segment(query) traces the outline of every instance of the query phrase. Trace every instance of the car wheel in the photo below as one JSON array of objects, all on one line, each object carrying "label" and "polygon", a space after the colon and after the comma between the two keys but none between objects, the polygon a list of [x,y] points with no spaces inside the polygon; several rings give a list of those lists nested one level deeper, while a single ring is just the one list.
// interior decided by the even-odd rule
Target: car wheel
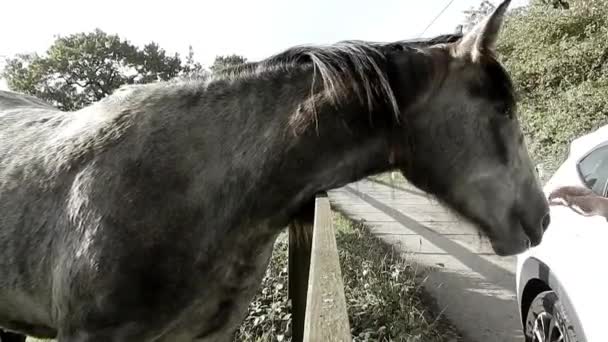
[{"label": "car wheel", "polygon": [[26,340],[26,336],[19,334],[17,334],[1,330],[0,331],[0,342],[25,342]]},{"label": "car wheel", "polygon": [[568,319],[568,314],[554,291],[546,291],[537,295],[534,299],[527,313],[525,324],[525,334],[526,342],[577,342],[576,334],[572,325]]}]

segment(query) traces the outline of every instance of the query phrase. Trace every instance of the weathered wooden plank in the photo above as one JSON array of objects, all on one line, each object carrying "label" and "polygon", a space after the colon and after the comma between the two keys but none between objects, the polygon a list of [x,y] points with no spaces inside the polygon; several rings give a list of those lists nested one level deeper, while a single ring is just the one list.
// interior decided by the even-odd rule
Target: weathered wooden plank
[{"label": "weathered wooden plank", "polygon": [[315,214],[309,276],[304,329],[304,342],[314,342],[351,341],[351,336],[343,284],[336,243],[329,200],[326,194],[316,196],[315,205]]}]

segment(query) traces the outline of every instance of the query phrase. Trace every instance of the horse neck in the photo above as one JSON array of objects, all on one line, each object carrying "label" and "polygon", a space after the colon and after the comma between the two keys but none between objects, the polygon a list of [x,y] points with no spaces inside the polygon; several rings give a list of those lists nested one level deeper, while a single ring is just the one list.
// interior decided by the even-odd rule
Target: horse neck
[{"label": "horse neck", "polygon": [[[326,190],[358,180],[375,173],[386,171],[390,168],[390,148],[389,139],[390,131],[385,122],[372,119],[368,120],[368,109],[357,106],[351,106],[342,109],[346,113],[341,113],[336,110],[328,109],[319,113],[320,120],[316,127],[303,136],[293,153],[308,161],[311,182],[309,186],[316,185],[316,191]],[[352,116],[344,119],[343,115]]]},{"label": "horse neck", "polygon": [[[340,104],[334,105],[321,99],[314,104],[314,112],[309,101],[312,71],[308,70],[299,76],[289,75],[289,81],[276,79],[265,81],[279,86],[273,90],[273,100],[257,112],[266,123],[259,133],[257,140],[268,152],[255,163],[264,170],[258,179],[260,187],[251,190],[271,196],[256,196],[265,200],[257,200],[256,211],[267,216],[281,207],[286,216],[307,203],[319,192],[339,187],[377,173],[391,169],[389,140],[392,122],[391,112],[382,105],[371,113],[367,103],[346,97]],[[265,88],[264,84],[251,85],[250,91],[256,93]],[[273,139],[264,138],[261,133],[274,129]],[[264,96],[250,96],[243,94],[247,98],[264,98]],[[272,113],[272,117],[267,117],[268,113]]]},{"label": "horse neck", "polygon": [[188,92],[176,88],[171,101],[164,100],[163,109],[170,105],[190,111],[160,122],[171,125],[172,134],[171,147],[162,147],[169,155],[163,157],[156,154],[150,158],[177,160],[171,165],[180,165],[184,173],[196,170],[189,192],[193,200],[216,214],[217,225],[242,225],[244,220],[250,223],[266,221],[273,226],[285,225],[296,212],[320,191],[329,190],[389,169],[389,131],[391,114],[385,114],[379,107],[377,113],[370,113],[367,103],[346,99],[336,106],[322,100],[316,101],[316,122],[309,118],[311,87],[314,72],[305,68],[239,79],[218,80],[207,85],[204,90]]}]

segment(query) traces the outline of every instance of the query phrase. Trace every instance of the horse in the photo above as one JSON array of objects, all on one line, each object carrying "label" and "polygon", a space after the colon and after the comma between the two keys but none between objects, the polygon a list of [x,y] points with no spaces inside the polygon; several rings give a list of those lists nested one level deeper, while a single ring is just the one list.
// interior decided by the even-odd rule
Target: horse
[{"label": "horse", "polygon": [[471,222],[489,238],[496,255],[514,255],[540,243],[549,221],[549,208],[530,159],[516,112],[517,98],[509,75],[497,59],[495,47],[509,1],[505,1],[469,33],[410,41],[383,42],[345,41],[323,46],[298,45],[263,60],[229,68],[209,78],[123,87],[109,96],[78,111],[62,112],[49,105],[14,94],[0,93],[0,326],[8,331],[66,342],[131,341],[230,341],[259,286],[278,234],[299,218],[317,194],[379,173],[398,170],[414,185],[436,197]]}]

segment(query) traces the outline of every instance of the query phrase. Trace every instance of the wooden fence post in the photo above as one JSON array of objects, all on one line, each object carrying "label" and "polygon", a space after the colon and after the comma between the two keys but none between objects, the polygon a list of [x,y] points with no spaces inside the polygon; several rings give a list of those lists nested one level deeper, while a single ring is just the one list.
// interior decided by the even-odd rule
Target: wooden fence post
[{"label": "wooden fence post", "polygon": [[318,341],[329,342],[352,342],[349,320],[336,240],[333,225],[331,208],[327,194],[319,194],[316,198],[313,238],[311,252],[304,332],[304,342],[314,342]]},{"label": "wooden fence post", "polygon": [[323,193],[316,196],[314,204],[298,216],[301,220],[289,227],[289,294],[292,304],[292,342],[351,342],[349,319],[347,309],[335,235],[333,227],[331,209],[327,195]]}]

